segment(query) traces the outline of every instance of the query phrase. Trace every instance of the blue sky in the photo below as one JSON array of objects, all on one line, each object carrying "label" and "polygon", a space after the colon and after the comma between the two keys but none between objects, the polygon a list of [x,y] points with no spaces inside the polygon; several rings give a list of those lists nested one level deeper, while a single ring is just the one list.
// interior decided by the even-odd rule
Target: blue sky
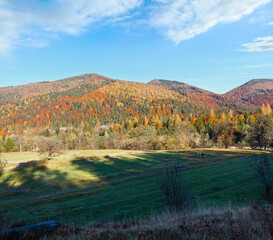
[{"label": "blue sky", "polygon": [[86,73],[98,73],[116,79],[144,82],[157,78],[181,81],[218,93],[223,93],[251,79],[258,78],[273,78],[273,1],[266,0],[118,0],[6,0],[0,0],[0,87],[42,81],[49,81]]}]

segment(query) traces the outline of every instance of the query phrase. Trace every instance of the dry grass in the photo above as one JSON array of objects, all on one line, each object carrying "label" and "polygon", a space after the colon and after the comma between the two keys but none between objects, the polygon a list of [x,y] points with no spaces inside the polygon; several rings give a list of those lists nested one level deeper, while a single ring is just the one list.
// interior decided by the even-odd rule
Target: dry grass
[{"label": "dry grass", "polygon": [[168,214],[164,214],[158,217],[154,217],[149,220],[145,220],[138,222],[102,223],[93,223],[83,227],[65,226],[57,230],[54,234],[42,236],[35,236],[35,239],[50,240],[59,240],[63,239],[70,240],[127,240],[182,240],[197,240],[201,239],[206,240],[269,240],[273,240],[273,206],[261,206],[253,205],[249,207],[202,210],[192,213]]}]

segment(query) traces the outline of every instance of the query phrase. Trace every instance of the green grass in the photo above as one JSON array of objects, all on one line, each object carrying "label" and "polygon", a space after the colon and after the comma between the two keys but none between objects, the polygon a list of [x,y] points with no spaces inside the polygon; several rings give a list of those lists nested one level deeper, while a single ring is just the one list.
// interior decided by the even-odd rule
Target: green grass
[{"label": "green grass", "polygon": [[[251,166],[254,155],[263,153],[259,151],[235,150],[202,150],[208,154],[206,159],[201,159],[196,155],[199,150],[179,151],[154,151],[148,152],[116,150],[94,150],[92,151],[69,151],[49,161],[44,160],[36,153],[10,153],[3,155],[8,162],[12,161],[13,165],[8,164],[8,166],[14,166],[20,162],[37,159],[39,162],[4,172],[0,179],[2,183],[0,187],[0,206],[11,212],[14,221],[24,220],[30,223],[52,220],[64,222],[68,221],[83,224],[92,221],[104,221],[146,217],[161,210],[165,199],[159,189],[159,185],[163,167],[167,163],[175,162],[187,167],[181,170],[185,183],[190,185],[199,203],[203,205],[230,204],[243,205],[251,202],[261,202],[260,192],[261,186],[255,177]],[[271,160],[273,154],[267,153]]]}]

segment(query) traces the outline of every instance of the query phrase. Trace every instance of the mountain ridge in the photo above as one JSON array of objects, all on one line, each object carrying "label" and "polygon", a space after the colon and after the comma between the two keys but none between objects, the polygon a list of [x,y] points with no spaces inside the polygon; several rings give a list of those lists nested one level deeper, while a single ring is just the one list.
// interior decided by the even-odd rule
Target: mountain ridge
[{"label": "mountain ridge", "polygon": [[238,98],[240,98],[249,103],[257,106],[268,103],[272,105],[273,103],[273,79],[253,79],[225,93],[225,95],[232,96]]},{"label": "mountain ridge", "polygon": [[156,79],[151,81],[147,84],[157,85],[158,86],[160,85],[172,91],[177,92],[184,96],[188,98],[192,101],[197,102],[201,104],[204,104],[212,108],[217,108],[221,107],[226,108],[239,108],[246,109],[254,106],[248,106],[249,104],[243,101],[243,100],[236,97],[223,94],[218,94],[199,88],[182,82],[166,80],[158,79]]},{"label": "mountain ridge", "polygon": [[[122,80],[116,79],[104,76],[100,74],[94,73],[86,73],[88,74],[83,74],[70,77],[62,78],[57,80],[49,81],[34,82],[25,84],[16,85],[12,85],[1,87],[0,88],[0,93],[1,95],[1,90],[5,89],[9,89],[27,86],[35,85],[40,84],[40,85],[45,84],[56,84],[65,82],[76,81],[82,81],[84,82],[89,80],[100,79],[104,79],[118,81],[124,81]],[[172,80],[156,78],[149,81],[144,84],[155,84],[159,85],[161,81],[162,82],[168,82],[174,84],[185,85],[188,89],[192,88],[211,93],[219,95],[223,95],[227,94],[235,89],[239,87],[258,84],[260,83],[267,82],[271,82],[272,84],[272,90],[273,88],[273,79],[268,78],[252,79],[230,90],[223,94],[215,93],[211,91],[197,87],[197,86],[192,85],[176,80]]]},{"label": "mountain ridge", "polygon": [[[159,86],[180,94],[181,95],[187,98],[191,101],[202,103],[212,108],[225,107],[252,108],[268,103],[273,105],[273,79],[253,79],[223,94],[218,94],[180,81],[161,79],[155,79],[143,84],[150,85]],[[74,88],[83,87],[88,88],[101,87],[110,83],[120,81],[121,83],[127,81],[122,81],[117,79],[113,79],[96,73],[89,73],[61,79],[53,81],[36,82],[22,85],[2,87],[0,89],[0,105],[1,105],[22,100],[28,97],[32,97],[50,93],[59,92],[73,91]]]},{"label": "mountain ridge", "polygon": [[[93,128],[99,122],[105,124],[109,123],[116,124],[121,124],[131,119],[151,119],[154,115],[169,116],[174,116],[174,118],[193,119],[201,115],[210,116],[211,112],[215,111],[215,114],[227,113],[230,109],[238,113],[246,111],[250,112],[258,109],[261,105],[271,101],[273,104],[273,81],[269,80],[256,80],[236,88],[231,92],[224,94],[216,94],[182,82],[156,79],[146,83],[123,81],[109,78],[96,74],[85,74],[55,81],[29,84],[16,87],[4,88],[0,88],[0,129],[8,129],[12,126],[18,125],[39,128],[46,128],[57,129],[63,126],[73,126],[76,128]],[[267,94],[260,93],[262,88]],[[253,90],[248,92],[249,89]]]},{"label": "mountain ridge", "polygon": [[46,94],[50,92],[60,92],[68,90],[81,85],[88,84],[93,84],[98,83],[102,81],[117,81],[95,73],[91,73],[89,74],[85,74],[57,80],[53,81],[46,81],[30,83],[16,86],[8,86],[0,88],[0,104],[4,104],[24,99],[26,97],[32,96],[30,97]]}]

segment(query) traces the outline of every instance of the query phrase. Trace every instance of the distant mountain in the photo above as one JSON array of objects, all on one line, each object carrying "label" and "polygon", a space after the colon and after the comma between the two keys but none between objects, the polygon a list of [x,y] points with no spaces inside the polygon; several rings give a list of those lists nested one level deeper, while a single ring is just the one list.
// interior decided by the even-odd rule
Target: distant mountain
[{"label": "distant mountain", "polygon": [[21,100],[27,97],[31,97],[53,92],[61,92],[66,91],[75,87],[86,85],[94,85],[96,84],[100,86],[106,83],[114,82],[115,80],[102,76],[98,74],[84,74],[86,75],[81,75],[56,81],[37,82],[24,85],[16,86],[12,86],[0,88],[0,106],[4,104]]},{"label": "distant mountain", "polygon": [[[32,84],[15,87],[17,91],[12,92],[19,100],[12,101],[6,104],[0,105],[0,127],[5,128],[19,124],[28,127],[36,127],[40,128],[47,127],[54,129],[64,126],[83,127],[95,126],[98,120],[102,124],[112,124],[125,122],[129,118],[150,117],[155,114],[172,115],[183,114],[183,116],[197,116],[198,113],[208,112],[210,110],[203,104],[195,104],[191,102],[185,97],[178,93],[169,90],[160,86],[154,86],[150,84],[115,80],[103,77],[99,75],[87,75],[61,80],[44,84],[49,88],[44,90],[40,87],[43,83]],[[38,91],[29,96],[25,93],[30,92],[28,87],[32,87],[32,91],[38,84]],[[61,86],[53,92],[51,86]]]},{"label": "distant mountain", "polygon": [[273,80],[267,79],[253,80],[225,94],[216,94],[188,84],[176,81],[171,81],[159,79],[153,80],[146,84],[144,83],[123,81],[112,79],[96,74],[87,74],[50,82],[42,82],[12,87],[8,87],[0,88],[0,129],[7,129],[11,126],[22,125],[28,127],[45,128],[57,129],[63,126],[73,126],[77,128],[94,127],[98,121],[102,124],[120,124],[125,122],[129,119],[140,118],[152,118],[154,114],[166,116],[179,116],[184,119],[191,119],[202,114],[208,114],[212,108],[219,113],[232,109],[235,111],[251,110],[256,109],[264,103],[273,103]]},{"label": "distant mountain", "polygon": [[268,103],[272,105],[273,103],[273,79],[254,79],[226,93],[225,95],[230,96],[232,96],[238,99],[241,99],[246,102],[257,106]]},{"label": "distant mountain", "polygon": [[253,107],[252,104],[249,104],[239,98],[236,97],[231,95],[221,94],[216,94],[200,88],[180,82],[176,81],[164,80],[160,79],[156,79],[151,81],[147,84],[157,85],[155,86],[161,86],[170,90],[178,93],[184,96],[193,102],[196,102],[204,104],[210,107],[217,108],[226,108],[247,109]]}]

